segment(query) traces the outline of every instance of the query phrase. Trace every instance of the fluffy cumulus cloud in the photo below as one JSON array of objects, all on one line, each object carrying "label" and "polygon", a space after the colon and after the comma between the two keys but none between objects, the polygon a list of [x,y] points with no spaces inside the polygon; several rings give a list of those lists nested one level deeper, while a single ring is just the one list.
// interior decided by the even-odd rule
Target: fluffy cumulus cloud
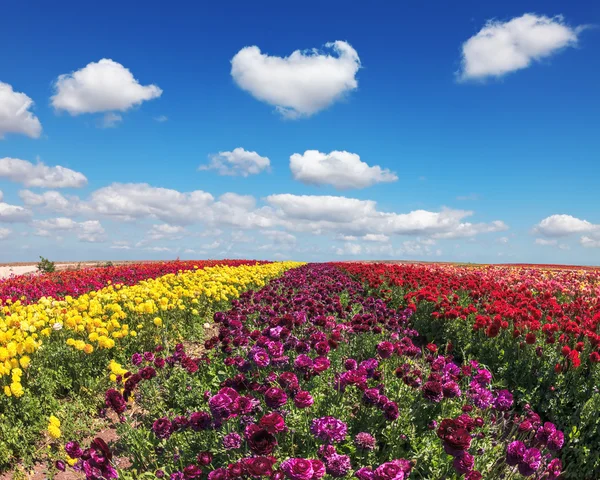
[{"label": "fluffy cumulus cloud", "polygon": [[210,160],[209,164],[200,166],[198,170],[216,170],[220,175],[231,176],[241,176],[246,177],[250,175],[257,174],[269,169],[270,165],[269,158],[261,156],[256,151],[247,151],[239,147],[231,151],[220,152],[217,154],[208,156]]},{"label": "fluffy cumulus cloud", "polygon": [[580,238],[580,243],[583,247],[588,248],[600,248],[600,235],[593,236],[589,236],[585,235]]},{"label": "fluffy cumulus cloud", "polygon": [[0,139],[3,139],[5,135],[10,133],[23,134],[33,138],[39,138],[42,131],[42,127],[40,121],[31,111],[34,103],[32,99],[23,93],[14,91],[12,86],[6,83],[0,82]]},{"label": "fluffy cumulus cloud", "polygon": [[417,210],[407,213],[383,212],[378,210],[376,202],[369,200],[362,200],[340,196],[321,196],[280,194],[268,196],[266,201],[275,209],[274,213],[278,220],[290,230],[318,234],[330,233],[345,236],[386,235],[420,235],[447,238],[463,237],[504,230],[508,228],[502,221],[474,224],[462,221],[474,213],[470,211],[446,209],[436,212]]},{"label": "fluffy cumulus cloud", "polygon": [[333,151],[329,153],[322,153],[316,150],[307,150],[304,154],[294,153],[290,158],[290,168],[294,179],[306,184],[319,185],[331,185],[337,189],[358,189],[367,187],[377,183],[397,181],[396,174],[387,169],[383,169],[379,166],[370,166],[361,160],[359,155],[344,151]]},{"label": "fluffy cumulus cloud", "polygon": [[5,157],[0,159],[0,178],[4,178],[17,183],[20,183],[27,187],[56,188],[79,188],[87,185],[87,179],[82,173],[60,166],[50,167],[41,162],[34,164],[28,161],[14,158]]},{"label": "fluffy cumulus cloud", "polygon": [[141,85],[129,70],[121,64],[109,59],[102,59],[98,62],[93,62],[81,69],[71,73],[60,75],[55,83],[55,93],[51,99],[53,107],[57,110],[63,110],[73,115],[92,113],[116,111],[125,111],[145,101],[161,97],[162,91],[157,85]]},{"label": "fluffy cumulus cloud", "polygon": [[534,232],[549,237],[561,237],[576,234],[596,231],[600,229],[600,225],[595,225],[588,221],[584,220],[565,214],[555,214],[544,219],[534,226]]},{"label": "fluffy cumulus cloud", "polygon": [[576,46],[582,27],[572,27],[566,24],[561,16],[550,17],[528,13],[505,22],[491,20],[476,34],[467,40],[462,46],[462,66],[458,77],[463,80],[476,79],[483,79],[487,77],[500,77],[511,72],[526,68],[534,62],[548,57],[566,47]]},{"label": "fluffy cumulus cloud", "polygon": [[1,228],[0,226],[0,240],[3,240],[9,237],[11,233],[12,233],[10,229],[6,228]]},{"label": "fluffy cumulus cloud", "polygon": [[0,191],[0,223],[14,223],[27,222],[31,219],[32,215],[32,211],[27,208],[21,206],[13,205],[6,203],[2,201],[2,195]]},{"label": "fluffy cumulus cloud", "polygon": [[77,237],[79,241],[93,243],[102,242],[106,240],[106,232],[104,228],[98,220],[89,220],[81,222],[77,222],[69,218],[61,217],[56,218],[41,220],[34,220],[33,225],[36,229],[35,234],[39,236],[50,237],[58,232],[69,233]]},{"label": "fluffy cumulus cloud", "polygon": [[[346,242],[339,248],[342,255],[392,256],[397,255],[435,255],[433,247],[438,239],[469,237],[504,230],[509,227],[499,220],[486,223],[474,223],[466,221],[474,212],[444,208],[438,211],[416,210],[406,213],[399,213],[379,210],[376,201],[337,196],[277,194],[258,200],[252,196],[229,192],[216,197],[202,190],[185,192],[143,184],[123,184],[115,183],[92,192],[88,198],[65,196],[53,190],[38,194],[25,189],[19,193],[26,207],[48,214],[55,211],[63,223],[56,221],[52,226],[35,224],[39,231],[84,228],[72,218],[84,218],[90,222],[97,222],[101,219],[123,222],[153,222],[142,239],[130,244],[112,244],[116,248],[147,248],[152,241],[170,241],[185,238],[189,245],[190,238],[213,237],[199,250],[194,246],[194,252],[209,251],[209,245],[219,242],[217,254],[225,256],[235,253],[234,246],[247,242],[246,251],[263,252],[293,252],[314,255],[317,247],[306,243],[307,239],[319,236]],[[393,244],[394,238],[400,236],[411,242],[396,248]],[[248,237],[243,231],[260,235],[257,247],[254,235]],[[100,232],[91,232],[89,242],[95,233],[97,238],[103,238]],[[204,227],[203,231],[197,231],[192,227]],[[181,250],[192,246],[182,244]]]},{"label": "fluffy cumulus cloud", "polygon": [[287,57],[272,56],[261,52],[258,46],[248,46],[239,51],[231,60],[231,75],[238,86],[259,100],[274,106],[284,117],[293,118],[310,116],[326,108],[349,92],[357,88],[358,84],[356,75],[361,65],[358,53],[351,45],[344,41],[336,41],[325,45],[325,51],[312,50],[308,51],[295,51]]}]

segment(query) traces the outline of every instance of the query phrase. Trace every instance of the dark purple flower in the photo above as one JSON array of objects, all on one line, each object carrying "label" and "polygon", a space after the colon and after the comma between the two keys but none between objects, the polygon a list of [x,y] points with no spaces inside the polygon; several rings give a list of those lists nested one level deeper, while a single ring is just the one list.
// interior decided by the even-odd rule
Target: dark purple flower
[{"label": "dark purple flower", "polygon": [[460,396],[461,395],[461,391],[459,385],[454,381],[448,381],[443,384],[442,387],[443,396],[446,398],[455,398]]},{"label": "dark purple flower", "polygon": [[195,412],[190,415],[189,424],[190,428],[195,431],[199,431],[208,429],[211,423],[211,419],[210,415],[206,412]]},{"label": "dark purple flower", "polygon": [[167,439],[170,437],[174,430],[173,426],[171,421],[165,417],[155,420],[152,426],[152,430],[157,437],[163,439]]},{"label": "dark purple flower", "polygon": [[528,448],[525,453],[522,460],[519,462],[518,467],[519,473],[524,476],[530,476],[534,474],[539,468],[541,463],[541,452],[536,448]]},{"label": "dark purple flower", "polygon": [[71,441],[72,442],[67,442],[65,445],[65,450],[66,452],[71,458],[76,459],[80,458],[83,454],[83,451],[80,446],[77,442]]},{"label": "dark purple flower", "polygon": [[444,397],[442,389],[442,384],[437,381],[428,381],[423,385],[422,389],[424,397],[429,400],[437,403],[441,401]]},{"label": "dark purple flower", "polygon": [[246,427],[245,432],[245,436],[249,447],[252,452],[258,455],[268,455],[272,453],[277,444],[277,440],[271,433],[255,424],[251,424]]},{"label": "dark purple flower", "polygon": [[455,457],[453,461],[453,465],[456,471],[461,474],[465,474],[472,470],[474,466],[474,457],[470,454],[468,452],[464,452],[462,455]]},{"label": "dark purple flower", "polygon": [[114,389],[110,389],[106,391],[105,398],[105,405],[108,407],[113,409],[119,415],[126,411],[126,403],[124,398],[121,393]]},{"label": "dark purple flower", "polygon": [[294,404],[297,408],[301,408],[301,409],[310,407],[314,403],[314,399],[308,391],[299,391],[294,397]]},{"label": "dark purple flower", "polygon": [[526,451],[526,445],[521,441],[514,441],[509,444],[507,448],[507,452],[506,463],[511,466],[515,466],[522,460],[524,455]]},{"label": "dark purple flower", "polygon": [[143,356],[139,353],[134,353],[131,358],[131,363],[135,366],[137,366],[141,364],[143,360]]},{"label": "dark purple flower", "polygon": [[393,354],[394,350],[394,346],[391,342],[387,341],[383,341],[377,345],[377,352],[380,356],[382,358],[388,358]]},{"label": "dark purple flower", "polygon": [[274,434],[280,433],[286,430],[286,427],[284,419],[281,415],[275,412],[267,414],[261,418],[258,425],[268,431],[269,433]]},{"label": "dark purple flower", "polygon": [[287,396],[283,390],[279,388],[275,387],[270,387],[265,393],[265,402],[269,408],[278,408],[284,405],[287,401]]}]

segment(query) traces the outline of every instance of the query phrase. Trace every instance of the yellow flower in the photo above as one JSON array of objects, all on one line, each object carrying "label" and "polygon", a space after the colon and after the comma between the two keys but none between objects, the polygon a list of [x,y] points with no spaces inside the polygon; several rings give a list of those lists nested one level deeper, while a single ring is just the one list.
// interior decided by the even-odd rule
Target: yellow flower
[{"label": "yellow flower", "polygon": [[9,397],[12,396],[12,392],[10,387],[8,386],[4,386],[4,394]]},{"label": "yellow flower", "polygon": [[60,421],[56,416],[52,415],[49,418],[49,425],[53,425],[57,427],[60,427],[61,425]]},{"label": "yellow flower", "polygon": [[56,425],[49,424],[48,427],[48,432],[51,437],[55,439],[57,439],[61,437],[61,433],[62,433],[59,427],[55,426]]},{"label": "yellow flower", "polygon": [[20,382],[12,382],[10,386],[10,390],[14,396],[18,398],[24,395],[24,390]]},{"label": "yellow flower", "polygon": [[158,327],[161,327],[163,324],[162,319],[159,317],[155,317],[153,321],[154,325]]}]

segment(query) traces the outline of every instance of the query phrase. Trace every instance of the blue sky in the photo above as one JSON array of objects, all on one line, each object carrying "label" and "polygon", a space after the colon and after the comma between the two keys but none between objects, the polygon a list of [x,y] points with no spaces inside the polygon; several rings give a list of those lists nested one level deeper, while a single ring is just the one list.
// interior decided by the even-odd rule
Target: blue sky
[{"label": "blue sky", "polygon": [[[102,2],[102,8],[77,2],[8,2],[3,5],[1,83],[10,87],[0,99],[0,183],[4,210],[0,207],[0,261],[35,260],[39,254],[58,260],[235,257],[314,260],[399,258],[454,261],[600,264],[599,122],[600,100],[600,6],[592,2],[419,2],[259,2],[230,2],[225,6],[186,2]],[[35,103],[23,114],[7,103],[21,93]],[[222,169],[198,170],[213,156],[240,148],[240,154],[215,157]],[[108,81],[102,76],[129,70],[133,83]],[[58,188],[56,165],[74,171]],[[242,48],[255,46],[254,55],[243,56]],[[340,41],[345,53],[325,45]],[[287,58],[297,50],[301,60],[295,64]],[[295,172],[289,158],[298,153]],[[241,162],[229,175],[234,157]],[[231,74],[236,65],[244,75]],[[114,61],[97,66],[101,58]]]}]

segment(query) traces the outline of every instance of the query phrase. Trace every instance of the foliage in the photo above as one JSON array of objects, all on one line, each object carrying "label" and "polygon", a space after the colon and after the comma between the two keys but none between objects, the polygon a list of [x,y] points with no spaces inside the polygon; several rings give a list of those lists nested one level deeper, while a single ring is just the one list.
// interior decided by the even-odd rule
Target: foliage
[{"label": "foliage", "polygon": [[55,272],[56,266],[55,268],[55,263],[51,261],[44,257],[40,256],[40,260],[37,265],[37,268],[38,272],[46,274]]}]

